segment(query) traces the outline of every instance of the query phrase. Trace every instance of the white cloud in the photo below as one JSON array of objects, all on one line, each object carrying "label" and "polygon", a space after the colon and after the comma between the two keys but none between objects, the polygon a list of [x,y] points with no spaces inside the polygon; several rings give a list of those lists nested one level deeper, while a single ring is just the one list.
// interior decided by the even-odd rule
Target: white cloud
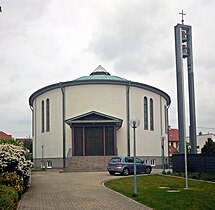
[{"label": "white cloud", "polygon": [[113,74],[132,80],[148,84],[159,88],[167,92],[172,97],[172,103],[170,107],[170,123],[173,127],[177,126],[176,78],[175,67],[174,36],[174,27],[181,19],[179,12],[183,8],[186,14],[184,22],[193,26],[194,73],[196,90],[197,126],[215,127],[213,117],[215,113],[214,107],[215,101],[213,90],[215,89],[214,80],[215,75],[214,70],[214,30],[213,26],[215,19],[214,11],[215,2],[210,0],[206,3],[202,0],[190,1],[180,0],[170,1],[166,0],[162,1],[138,0],[131,1],[127,0],[94,0],[90,1],[84,0],[77,1],[73,0],[60,1],[56,0],[39,1],[35,0],[5,0],[0,3],[4,11],[0,15],[0,23],[1,27],[0,36],[0,75],[0,100],[0,129],[10,133],[17,137],[30,135],[31,129],[31,112],[28,106],[28,98],[35,91],[47,85],[62,81],[72,80],[84,75],[88,75],[100,64]]}]

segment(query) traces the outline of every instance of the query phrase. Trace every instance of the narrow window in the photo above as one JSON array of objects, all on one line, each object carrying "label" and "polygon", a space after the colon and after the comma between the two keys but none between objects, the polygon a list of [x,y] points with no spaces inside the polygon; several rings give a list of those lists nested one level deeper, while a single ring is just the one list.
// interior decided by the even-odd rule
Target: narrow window
[{"label": "narrow window", "polygon": [[150,99],[150,130],[153,131],[154,129],[154,117],[153,108],[154,110],[153,105],[153,99]]},{"label": "narrow window", "polygon": [[44,101],[42,101],[42,113],[41,111],[42,117],[41,115],[42,119],[42,132],[44,132]]},{"label": "narrow window", "polygon": [[48,97],[46,100],[46,130],[47,132],[50,131],[50,101]]},{"label": "narrow window", "polygon": [[147,159],[145,160],[142,161],[146,164],[149,164],[149,159]]},{"label": "narrow window", "polygon": [[48,160],[47,163],[47,168],[52,168],[52,161]]},{"label": "narrow window", "polygon": [[151,159],[151,165],[154,166],[156,165],[156,160],[155,159]]},{"label": "narrow window", "polygon": [[164,107],[165,121],[165,132],[169,131],[168,130],[168,112],[166,104]]},{"label": "narrow window", "polygon": [[147,130],[148,130],[148,101],[147,97],[144,97],[144,129]]}]

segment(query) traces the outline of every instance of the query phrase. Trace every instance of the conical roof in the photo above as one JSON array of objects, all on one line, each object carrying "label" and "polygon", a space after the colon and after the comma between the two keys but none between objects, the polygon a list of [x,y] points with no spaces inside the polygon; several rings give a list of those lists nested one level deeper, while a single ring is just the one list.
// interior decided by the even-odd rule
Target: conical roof
[{"label": "conical roof", "polygon": [[84,76],[77,79],[74,81],[87,80],[107,80],[122,81],[128,81],[125,79],[117,76],[113,76],[106,70],[100,65],[88,76]]},{"label": "conical roof", "polygon": [[90,75],[110,75],[110,73],[105,70],[100,64]]}]

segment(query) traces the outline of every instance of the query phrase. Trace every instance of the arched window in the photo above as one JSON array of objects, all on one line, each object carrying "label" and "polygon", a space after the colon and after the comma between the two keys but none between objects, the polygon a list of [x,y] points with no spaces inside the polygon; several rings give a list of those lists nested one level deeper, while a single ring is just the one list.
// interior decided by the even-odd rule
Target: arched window
[{"label": "arched window", "polygon": [[47,132],[50,131],[50,101],[48,97],[46,100],[46,130]]},{"label": "arched window", "polygon": [[147,130],[148,130],[148,101],[147,97],[144,97],[144,129]]},{"label": "arched window", "polygon": [[45,129],[43,128],[45,127],[44,124],[44,101],[42,101],[41,106],[41,116],[42,122],[41,123],[42,127],[41,131],[44,132]]},{"label": "arched window", "polygon": [[153,131],[154,129],[154,113],[153,108],[154,110],[153,105],[153,100],[151,97],[150,102],[150,130]]}]

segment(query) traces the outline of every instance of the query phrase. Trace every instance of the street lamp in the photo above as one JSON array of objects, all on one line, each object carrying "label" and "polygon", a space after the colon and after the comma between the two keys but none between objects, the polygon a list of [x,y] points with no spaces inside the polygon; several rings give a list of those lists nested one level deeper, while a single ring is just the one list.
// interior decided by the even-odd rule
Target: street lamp
[{"label": "street lamp", "polygon": [[133,128],[134,134],[134,195],[137,196],[137,183],[136,168],[136,142],[135,129],[140,125],[140,121],[139,120],[134,118],[134,120],[133,118],[130,122],[130,126]]}]

